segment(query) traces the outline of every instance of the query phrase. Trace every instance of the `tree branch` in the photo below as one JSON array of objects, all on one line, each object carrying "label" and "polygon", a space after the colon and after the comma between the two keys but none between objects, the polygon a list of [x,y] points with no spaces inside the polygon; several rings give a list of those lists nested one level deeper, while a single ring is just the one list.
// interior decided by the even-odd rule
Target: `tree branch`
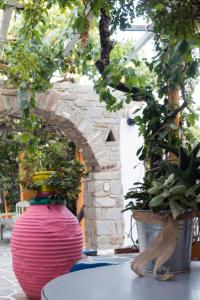
[{"label": "tree branch", "polygon": [[161,131],[161,130],[165,128],[165,126],[170,119],[174,119],[182,110],[183,112],[183,110],[186,106],[187,108],[188,102],[185,98],[184,101],[182,105],[176,109],[170,114],[166,117],[159,127],[159,129],[157,129],[153,132],[152,133],[152,138],[154,138],[157,133]]},{"label": "tree branch", "polygon": [[[95,64],[100,73],[103,77],[105,76],[104,72],[106,68],[110,63],[110,54],[114,46],[114,43],[110,38],[111,35],[109,27],[110,27],[111,19],[110,17],[106,15],[105,11],[101,8],[101,15],[99,23],[99,30],[101,49],[100,60],[98,60]],[[124,83],[120,82],[119,84],[115,85],[109,82],[109,86],[119,91],[131,94],[134,101],[141,101],[145,99],[141,99],[141,91],[139,88],[135,87],[129,89]]]}]

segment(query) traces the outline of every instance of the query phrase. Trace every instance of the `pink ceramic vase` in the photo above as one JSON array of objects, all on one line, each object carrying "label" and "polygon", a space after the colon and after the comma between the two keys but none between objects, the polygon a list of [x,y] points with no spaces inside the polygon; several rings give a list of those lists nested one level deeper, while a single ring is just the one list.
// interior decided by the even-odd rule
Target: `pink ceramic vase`
[{"label": "pink ceramic vase", "polygon": [[13,268],[16,276],[22,288],[30,299],[38,300],[40,299],[41,289],[51,280],[65,273],[69,272],[74,263],[81,257],[83,243],[81,230],[78,222],[75,216],[63,205],[32,205],[27,210],[18,220],[15,225],[13,230],[11,246],[13,262]]}]

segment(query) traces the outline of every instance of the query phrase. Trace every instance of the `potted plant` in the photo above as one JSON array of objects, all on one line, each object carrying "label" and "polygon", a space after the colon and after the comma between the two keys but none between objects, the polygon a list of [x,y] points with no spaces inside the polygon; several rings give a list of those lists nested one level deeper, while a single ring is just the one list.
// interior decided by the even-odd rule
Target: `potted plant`
[{"label": "potted plant", "polygon": [[171,277],[171,273],[184,272],[190,269],[192,234],[192,219],[199,210],[200,206],[198,196],[200,193],[200,158],[197,156],[200,149],[200,143],[189,152],[181,146],[178,153],[174,151],[178,158],[176,161],[164,160],[159,162],[157,168],[151,169],[145,174],[144,183],[136,183],[135,187],[127,193],[126,199],[135,199],[127,205],[125,210],[133,209],[133,216],[136,220],[139,240],[141,253],[132,264],[132,269],[141,275],[146,271],[165,273],[161,278],[164,279]]},{"label": "potted plant", "polygon": [[69,149],[58,141],[55,143],[50,143],[43,146],[38,150],[33,153],[26,153],[23,160],[23,174],[21,182],[25,188],[35,190],[36,194],[30,201],[31,206],[22,216],[17,222],[14,228],[12,238],[12,246],[13,268],[22,288],[30,299],[40,299],[41,288],[52,279],[69,271],[74,263],[81,257],[83,243],[81,230],[77,218],[67,209],[65,204],[71,205],[71,209],[79,190],[80,180],[85,174],[84,166],[70,156]]}]

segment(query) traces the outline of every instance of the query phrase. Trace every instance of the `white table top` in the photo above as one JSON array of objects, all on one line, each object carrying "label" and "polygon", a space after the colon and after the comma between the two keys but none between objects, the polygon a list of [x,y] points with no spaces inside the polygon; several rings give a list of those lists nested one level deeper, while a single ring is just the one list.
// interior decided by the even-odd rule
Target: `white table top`
[{"label": "white table top", "polygon": [[169,281],[164,281],[166,282],[156,280],[150,276],[138,277],[130,268],[130,263],[121,264],[121,265],[101,267],[93,269],[88,269],[66,274],[55,279],[48,283],[44,288],[42,292],[42,300],[149,300],[200,300],[200,262],[193,262],[191,272],[181,274],[177,274]]}]

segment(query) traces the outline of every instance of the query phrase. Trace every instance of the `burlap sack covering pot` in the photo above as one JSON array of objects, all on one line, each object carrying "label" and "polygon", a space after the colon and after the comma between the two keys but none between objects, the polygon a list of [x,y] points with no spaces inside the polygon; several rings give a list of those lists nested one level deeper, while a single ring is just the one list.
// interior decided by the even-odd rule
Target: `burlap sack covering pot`
[{"label": "burlap sack covering pot", "polygon": [[131,264],[131,268],[136,274],[140,276],[144,276],[145,272],[144,270],[146,265],[148,261],[155,261],[153,271],[153,275],[155,275],[157,279],[162,280],[166,280],[170,279],[174,274],[167,272],[163,274],[157,275],[157,270],[170,258],[174,251],[176,246],[177,241],[179,237],[178,220],[184,220],[199,216],[200,216],[200,212],[188,212],[182,215],[175,220],[173,220],[171,214],[163,213],[164,214],[155,213],[147,211],[148,212],[142,211],[133,211],[133,218],[138,221],[148,224],[160,224],[164,226],[156,238],[151,242],[146,250],[137,256]]}]

